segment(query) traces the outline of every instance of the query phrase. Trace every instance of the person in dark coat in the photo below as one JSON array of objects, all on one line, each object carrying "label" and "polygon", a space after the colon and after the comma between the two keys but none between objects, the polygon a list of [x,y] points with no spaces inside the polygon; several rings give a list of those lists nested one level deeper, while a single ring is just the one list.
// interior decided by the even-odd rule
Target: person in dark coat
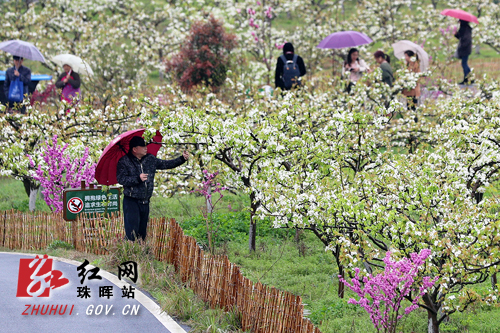
[{"label": "person in dark coat", "polygon": [[468,84],[468,76],[471,71],[468,65],[468,58],[472,51],[472,29],[469,24],[469,22],[463,20],[459,20],[460,24],[460,28],[454,36],[459,39],[459,43],[457,49],[457,55],[459,59],[461,59],[463,69],[464,73],[464,80],[460,84]]},{"label": "person in dark coat", "polygon": [[[289,90],[292,88],[286,88],[285,83],[283,79],[283,72],[285,64],[281,56],[277,59],[277,62],[275,73],[275,87],[284,90]],[[287,60],[292,61],[294,57],[294,46],[290,43],[285,43],[283,47],[283,54]],[[301,56],[297,56],[297,64],[300,74],[300,78],[306,74],[306,70],[304,62]]]},{"label": "person in dark coat", "polygon": [[374,53],[374,57],[377,63],[380,64],[380,67],[382,71],[382,81],[391,87],[392,87],[394,78],[393,76],[393,72],[392,68],[390,64],[390,56],[386,54],[383,51],[379,50]]},{"label": "person in dark coat", "polygon": [[[25,96],[29,93],[29,85],[31,82],[31,70],[23,65],[23,57],[13,56],[14,66],[10,68],[6,71],[4,85],[4,92],[7,99],[9,95],[10,83],[16,80],[18,77],[23,84],[23,92]],[[9,109],[13,108],[17,108],[20,112],[24,114],[26,107],[24,106],[20,107],[16,107],[13,102],[9,101],[8,106]]]},{"label": "person in dark coat", "polygon": [[188,160],[189,154],[185,151],[182,156],[172,160],[162,160],[157,158],[153,155],[147,153],[147,147],[143,137],[135,136],[130,140],[129,147],[129,152],[118,161],[117,168],[117,180],[124,188],[123,210],[125,231],[127,239],[133,241],[139,238],[143,240],[146,238],[149,215],[149,204],[154,188],[154,177],[157,170],[171,169],[180,166]]},{"label": "person in dark coat", "polygon": [[61,101],[66,101],[70,104],[72,102],[74,97],[78,98],[80,93],[81,93],[80,88],[81,82],[79,74],[72,70],[71,66],[64,64],[63,68],[65,72],[59,75],[58,79],[55,85],[58,89],[62,89],[61,96]]}]

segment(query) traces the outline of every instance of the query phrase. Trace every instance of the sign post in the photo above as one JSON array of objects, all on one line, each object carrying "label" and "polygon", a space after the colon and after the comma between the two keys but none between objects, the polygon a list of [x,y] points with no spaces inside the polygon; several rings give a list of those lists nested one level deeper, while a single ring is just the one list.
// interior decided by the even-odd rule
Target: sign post
[{"label": "sign post", "polygon": [[63,203],[64,207],[63,214],[63,218],[67,221],[75,221],[80,214],[108,214],[120,211],[120,187],[109,187],[108,191],[103,191],[101,186],[90,185],[87,188],[83,180],[80,188],[65,189],[63,193]]}]

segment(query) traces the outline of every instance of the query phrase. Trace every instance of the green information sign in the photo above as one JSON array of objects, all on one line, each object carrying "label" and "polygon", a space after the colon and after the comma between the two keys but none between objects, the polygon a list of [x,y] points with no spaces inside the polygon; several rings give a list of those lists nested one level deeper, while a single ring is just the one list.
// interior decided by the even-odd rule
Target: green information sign
[{"label": "green information sign", "polygon": [[103,191],[101,186],[96,186],[90,185],[90,187],[73,188],[64,190],[63,195],[64,212],[63,217],[66,221],[76,220],[77,216],[81,214],[107,214],[120,211],[120,188],[116,187],[109,187],[109,191]]}]

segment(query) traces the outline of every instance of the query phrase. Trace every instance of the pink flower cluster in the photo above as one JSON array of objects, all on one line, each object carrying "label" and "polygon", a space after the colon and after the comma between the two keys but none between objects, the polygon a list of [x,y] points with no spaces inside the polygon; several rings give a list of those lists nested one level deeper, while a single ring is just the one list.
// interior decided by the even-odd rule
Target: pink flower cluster
[{"label": "pink flower cluster", "polygon": [[270,19],[272,18],[272,7],[270,7],[266,10],[265,15],[266,16]]},{"label": "pink flower cluster", "polygon": [[249,22],[250,27],[257,29],[259,28],[259,24],[258,26],[254,21],[254,18],[252,17],[250,17]]},{"label": "pink flower cluster", "polygon": [[359,302],[352,298],[348,302],[351,304],[357,304],[364,308],[369,314],[372,321],[377,330],[391,333],[396,332],[397,321],[402,318],[403,314],[398,314],[401,308],[401,304],[404,298],[410,295],[413,297],[412,304],[404,310],[404,314],[408,314],[417,308],[419,301],[429,288],[433,286],[437,278],[423,277],[420,289],[416,284],[416,279],[419,275],[419,268],[423,266],[426,260],[432,252],[428,249],[423,249],[419,254],[415,253],[410,254],[410,259],[404,258],[399,261],[393,261],[390,256],[392,254],[388,251],[384,260],[385,265],[385,271],[375,276],[370,275],[361,279],[359,275],[360,271],[359,268],[355,268],[355,278],[351,280],[352,284],[350,284],[340,276],[340,278],[346,285],[360,297]]},{"label": "pink flower cluster", "polygon": [[197,189],[193,192],[198,192],[202,194],[206,199],[211,199],[213,193],[219,193],[220,196],[219,201],[223,196],[222,191],[227,190],[227,188],[222,186],[221,185],[220,183],[216,183],[214,180],[220,172],[216,172],[211,174],[207,170],[203,170],[203,172],[205,179],[202,183],[202,187],[198,189]]},{"label": "pink flower cluster", "polygon": [[[89,156],[89,149],[87,146],[81,158],[73,159],[66,151],[68,144],[62,146],[57,143],[57,134],[52,138],[52,145],[47,143],[42,151],[43,163],[38,166],[34,179],[39,182],[44,189],[42,192],[46,202],[53,212],[59,212],[63,210],[62,195],[64,188],[79,187],[82,180],[89,183],[94,180],[96,164],[92,164],[87,160]],[[35,164],[31,157],[32,156],[28,156],[30,160],[30,166],[34,168]]]},{"label": "pink flower cluster", "polygon": [[442,28],[439,29],[442,35],[445,36],[451,33],[452,34],[454,35],[457,31],[457,27],[455,26],[447,26],[446,30]]},{"label": "pink flower cluster", "polygon": [[281,44],[279,44],[275,43],[275,46],[276,48],[282,50],[280,49],[284,49],[283,48],[286,43],[286,40],[285,43]]}]

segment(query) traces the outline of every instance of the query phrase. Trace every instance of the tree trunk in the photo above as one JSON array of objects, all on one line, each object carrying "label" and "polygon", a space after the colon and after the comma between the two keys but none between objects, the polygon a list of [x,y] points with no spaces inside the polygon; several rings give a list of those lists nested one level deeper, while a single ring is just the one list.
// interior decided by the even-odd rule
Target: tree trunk
[{"label": "tree trunk", "polygon": [[300,234],[301,236],[302,230],[297,228],[296,227],[295,232],[294,240],[296,244],[299,244],[300,238]]},{"label": "tree trunk", "polygon": [[439,327],[438,323],[437,314],[433,313],[430,311],[428,311],[428,333],[439,333]]},{"label": "tree trunk", "polygon": [[480,52],[480,44],[477,44],[475,47],[475,54],[478,54],[479,56]]},{"label": "tree trunk", "polygon": [[256,248],[256,223],[254,223],[254,220],[253,215],[252,213],[251,218],[249,232],[249,251],[251,252],[255,252]]},{"label": "tree trunk", "polygon": [[257,209],[258,208],[260,204],[259,202],[255,202],[255,194],[253,191],[250,195],[251,203],[251,214],[250,218],[249,237],[249,251],[251,252],[255,252],[256,248],[256,233],[257,225],[255,220],[255,216]]},{"label": "tree trunk", "polygon": [[36,200],[38,192],[38,188],[36,188],[31,190],[29,198],[29,210],[33,212],[36,208]]},{"label": "tree trunk", "polygon": [[26,178],[22,180],[25,188],[26,194],[28,195],[29,199],[29,210],[33,212],[36,208],[36,199],[38,192],[39,186],[30,179]]},{"label": "tree trunk", "polygon": [[497,279],[497,275],[495,272],[494,275],[493,273],[491,277],[492,289],[494,290],[498,290],[498,285],[497,287],[498,282]]},{"label": "tree trunk", "polygon": [[210,196],[206,196],[206,204],[207,216],[211,214],[213,210],[212,200],[211,195],[211,187],[209,184],[208,189],[208,191],[207,191]]},{"label": "tree trunk", "polygon": [[[342,299],[344,298],[344,291],[345,287],[344,282],[340,281],[340,278],[339,280],[338,293],[338,297]],[[338,265],[339,270],[339,274],[344,280],[345,278],[345,273],[342,265]]]}]

